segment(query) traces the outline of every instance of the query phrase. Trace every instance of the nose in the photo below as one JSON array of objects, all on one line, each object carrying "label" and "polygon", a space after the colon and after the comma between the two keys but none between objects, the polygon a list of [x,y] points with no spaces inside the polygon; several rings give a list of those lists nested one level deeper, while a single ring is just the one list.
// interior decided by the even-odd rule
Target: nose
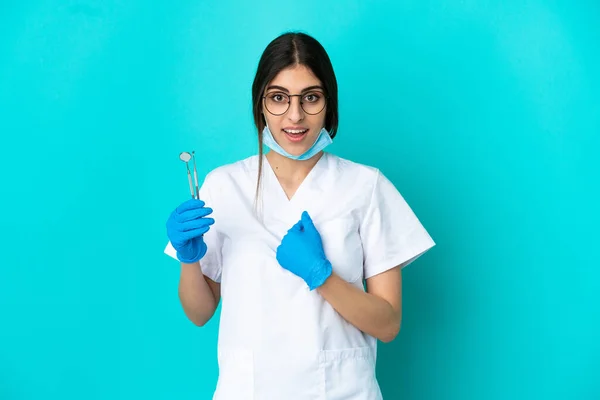
[{"label": "nose", "polygon": [[300,100],[301,99],[294,96],[290,98],[290,104],[289,109],[287,115],[288,118],[291,122],[296,123],[300,121],[304,118],[304,112],[301,106]]}]

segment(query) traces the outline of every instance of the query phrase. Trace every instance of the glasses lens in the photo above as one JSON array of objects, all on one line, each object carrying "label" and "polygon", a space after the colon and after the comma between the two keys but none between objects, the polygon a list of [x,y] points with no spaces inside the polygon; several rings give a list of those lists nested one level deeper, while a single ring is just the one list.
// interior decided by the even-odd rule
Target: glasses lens
[{"label": "glasses lens", "polygon": [[265,105],[268,111],[273,114],[279,115],[284,114],[287,110],[289,106],[290,101],[288,96],[282,93],[268,93],[265,98]]},{"label": "glasses lens", "polygon": [[320,92],[311,92],[303,95],[302,100],[302,107],[304,111],[308,114],[317,114],[321,112],[325,107],[326,101],[324,94]]}]

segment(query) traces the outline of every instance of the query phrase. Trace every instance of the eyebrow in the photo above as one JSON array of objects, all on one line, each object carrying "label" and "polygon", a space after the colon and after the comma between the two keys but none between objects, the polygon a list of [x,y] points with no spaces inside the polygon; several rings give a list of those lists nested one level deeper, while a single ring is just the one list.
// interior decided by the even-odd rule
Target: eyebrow
[{"label": "eyebrow", "polygon": [[[284,92],[289,93],[289,90],[281,86],[276,85],[272,85],[266,88],[267,91],[273,89],[279,90]],[[303,93],[307,91],[315,89],[319,89],[324,91],[324,88],[320,85],[315,85],[307,87],[303,89],[302,89],[301,93]]]}]

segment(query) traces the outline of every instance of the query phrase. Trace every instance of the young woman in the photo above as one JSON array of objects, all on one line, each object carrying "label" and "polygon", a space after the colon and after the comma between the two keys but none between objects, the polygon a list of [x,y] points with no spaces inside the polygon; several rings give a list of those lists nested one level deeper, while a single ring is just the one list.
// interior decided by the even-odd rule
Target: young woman
[{"label": "young woman", "polygon": [[[338,123],[338,98],[336,78],[328,55],[318,41],[303,33],[287,33],[270,42],[260,59],[252,88],[253,110],[259,145],[258,155],[215,169],[206,176],[200,191],[200,199],[187,200],[174,210],[167,223],[168,243],[165,252],[181,262],[180,297],[184,311],[191,321],[202,327],[211,317],[222,300],[218,347],[219,375],[214,398],[219,400],[270,399],[376,400],[382,398],[375,373],[377,340],[388,342],[397,336],[401,323],[401,269],[434,246],[434,242],[396,188],[378,169],[346,160],[324,151],[336,134]],[[263,144],[270,148],[265,156],[262,151]]]}]

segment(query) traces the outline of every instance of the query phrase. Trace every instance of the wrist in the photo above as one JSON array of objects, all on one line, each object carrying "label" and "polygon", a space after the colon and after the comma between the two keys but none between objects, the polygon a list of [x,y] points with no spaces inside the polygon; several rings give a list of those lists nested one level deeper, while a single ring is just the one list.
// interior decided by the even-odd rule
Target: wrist
[{"label": "wrist", "polygon": [[327,279],[332,275],[332,266],[329,260],[323,259],[315,263],[311,269],[307,283],[310,290],[314,290],[324,284]]},{"label": "wrist", "polygon": [[189,246],[188,248],[182,249],[184,251],[177,251],[177,257],[179,261],[184,263],[191,264],[198,262],[206,253],[206,245],[200,245],[198,246]]}]

